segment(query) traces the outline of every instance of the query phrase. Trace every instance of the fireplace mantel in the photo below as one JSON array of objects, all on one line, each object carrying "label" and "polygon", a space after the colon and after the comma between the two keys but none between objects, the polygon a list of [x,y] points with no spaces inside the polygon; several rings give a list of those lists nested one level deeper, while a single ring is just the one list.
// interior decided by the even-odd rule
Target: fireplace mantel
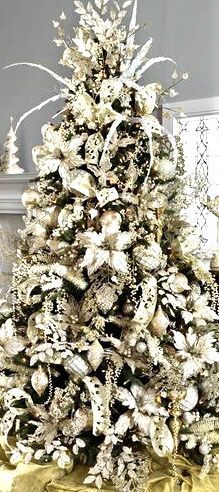
[{"label": "fireplace mantel", "polygon": [[29,183],[34,179],[36,175],[28,173],[23,174],[9,175],[0,174],[0,214],[9,215],[7,214],[20,215],[26,212],[21,202],[21,198],[23,191],[27,188]]}]

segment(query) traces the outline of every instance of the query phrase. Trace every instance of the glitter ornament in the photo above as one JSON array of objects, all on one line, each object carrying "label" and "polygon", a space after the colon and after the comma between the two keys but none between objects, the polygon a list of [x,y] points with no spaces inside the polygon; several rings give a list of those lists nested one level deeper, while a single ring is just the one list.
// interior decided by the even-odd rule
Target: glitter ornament
[{"label": "glitter ornament", "polygon": [[150,436],[153,448],[156,454],[161,457],[164,457],[172,453],[174,448],[174,440],[172,434],[167,426],[168,425],[161,421],[155,422],[150,426]]},{"label": "glitter ornament", "polygon": [[150,331],[155,335],[159,337],[161,337],[165,335],[167,331],[167,327],[169,326],[170,321],[167,315],[163,310],[161,306],[158,306],[157,310],[151,322],[150,327]]},{"label": "glitter ornament", "polygon": [[162,251],[158,243],[154,241],[147,247],[143,245],[137,246],[133,251],[134,258],[137,265],[144,271],[151,271],[159,268],[162,260]]},{"label": "glitter ornament", "polygon": [[44,394],[49,384],[49,379],[47,374],[43,368],[41,367],[43,366],[39,366],[37,370],[35,370],[31,378],[31,385],[38,395],[40,397]]},{"label": "glitter ornament", "polygon": [[176,163],[167,159],[164,158],[154,163],[153,169],[158,178],[163,182],[171,180],[175,175],[176,171]]},{"label": "glitter ornament", "polygon": [[110,311],[117,299],[118,298],[113,288],[108,284],[104,284],[104,285],[100,287],[97,291],[96,296],[96,302],[99,309],[105,314]]},{"label": "glitter ornament", "polygon": [[86,359],[79,355],[75,355],[72,359],[67,360],[65,363],[65,369],[71,374],[73,374],[82,378],[88,375],[91,370],[91,366],[90,365]]}]

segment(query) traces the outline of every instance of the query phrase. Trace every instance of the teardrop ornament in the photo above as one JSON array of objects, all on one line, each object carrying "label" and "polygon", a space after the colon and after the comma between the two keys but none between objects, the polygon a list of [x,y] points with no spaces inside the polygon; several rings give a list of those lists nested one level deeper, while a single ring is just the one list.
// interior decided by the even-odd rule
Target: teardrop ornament
[{"label": "teardrop ornament", "polygon": [[49,379],[47,374],[43,368],[41,367],[43,366],[39,366],[38,369],[35,370],[31,378],[31,384],[33,388],[40,397],[44,394],[49,384]]}]

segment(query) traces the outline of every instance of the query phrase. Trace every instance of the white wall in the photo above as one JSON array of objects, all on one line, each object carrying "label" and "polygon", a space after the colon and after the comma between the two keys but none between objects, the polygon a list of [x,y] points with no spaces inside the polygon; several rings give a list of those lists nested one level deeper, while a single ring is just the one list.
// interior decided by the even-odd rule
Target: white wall
[{"label": "white wall", "polygon": [[[139,36],[141,43],[151,35],[154,39],[153,55],[162,54],[172,57],[179,62],[180,68],[192,74],[192,78],[181,87],[181,99],[187,99],[207,97],[219,95],[219,56],[218,52],[219,40],[219,0],[139,0],[139,22],[147,21],[147,29],[140,32]],[[69,16],[69,30],[76,21],[72,5],[72,0],[0,0],[0,63],[1,67],[9,63],[20,61],[30,61],[39,62],[62,73],[64,68],[57,65],[60,52],[52,42],[55,33],[51,20],[57,18],[63,9]],[[0,143],[3,142],[8,128],[10,115],[14,115],[15,119],[25,111],[43,100],[56,93],[54,81],[35,69],[23,67],[0,72]],[[31,147],[40,143],[40,127],[55,113],[55,105],[51,105],[47,109],[30,117],[24,124],[19,132],[20,157],[26,169],[32,170]],[[171,67],[167,64],[161,68],[157,68],[147,76],[147,81],[155,80],[168,81],[167,73],[171,73]]]}]

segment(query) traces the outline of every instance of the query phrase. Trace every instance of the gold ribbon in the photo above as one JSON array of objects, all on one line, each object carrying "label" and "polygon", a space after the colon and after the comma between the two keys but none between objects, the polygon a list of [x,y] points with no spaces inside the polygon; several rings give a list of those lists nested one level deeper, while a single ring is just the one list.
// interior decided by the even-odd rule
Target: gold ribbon
[{"label": "gold ribbon", "polygon": [[[82,466],[78,466],[72,473],[64,477],[63,479],[51,482],[46,488],[46,492],[99,492],[95,486],[89,485],[83,485],[83,481],[87,474],[88,468]],[[110,485],[106,486],[102,489],[106,492],[116,492],[114,487]]]},{"label": "gold ribbon", "polygon": [[173,460],[162,459],[159,461],[153,461],[152,468],[152,473],[145,487],[145,492],[219,492],[219,472],[208,474],[204,481],[199,478],[200,472],[200,467],[191,463],[179,455],[174,462],[175,469],[177,472],[177,476],[179,480],[179,485],[173,476]]},{"label": "gold ribbon", "polygon": [[[5,456],[0,450],[0,492],[98,492],[98,489],[93,485],[83,485],[83,481],[87,473],[88,468],[84,466],[78,466],[70,473],[61,469],[53,463],[51,464],[40,465],[32,463],[26,464],[20,463],[16,467],[10,464]],[[173,463],[167,460],[153,461],[150,479],[145,484],[145,488],[144,492],[219,492],[219,472],[209,474],[203,481],[199,479],[200,467],[193,465],[182,457],[178,457],[175,464],[179,480],[182,484],[177,484],[172,474],[173,467]],[[109,484],[103,488],[104,492],[115,492],[115,487]]]}]

